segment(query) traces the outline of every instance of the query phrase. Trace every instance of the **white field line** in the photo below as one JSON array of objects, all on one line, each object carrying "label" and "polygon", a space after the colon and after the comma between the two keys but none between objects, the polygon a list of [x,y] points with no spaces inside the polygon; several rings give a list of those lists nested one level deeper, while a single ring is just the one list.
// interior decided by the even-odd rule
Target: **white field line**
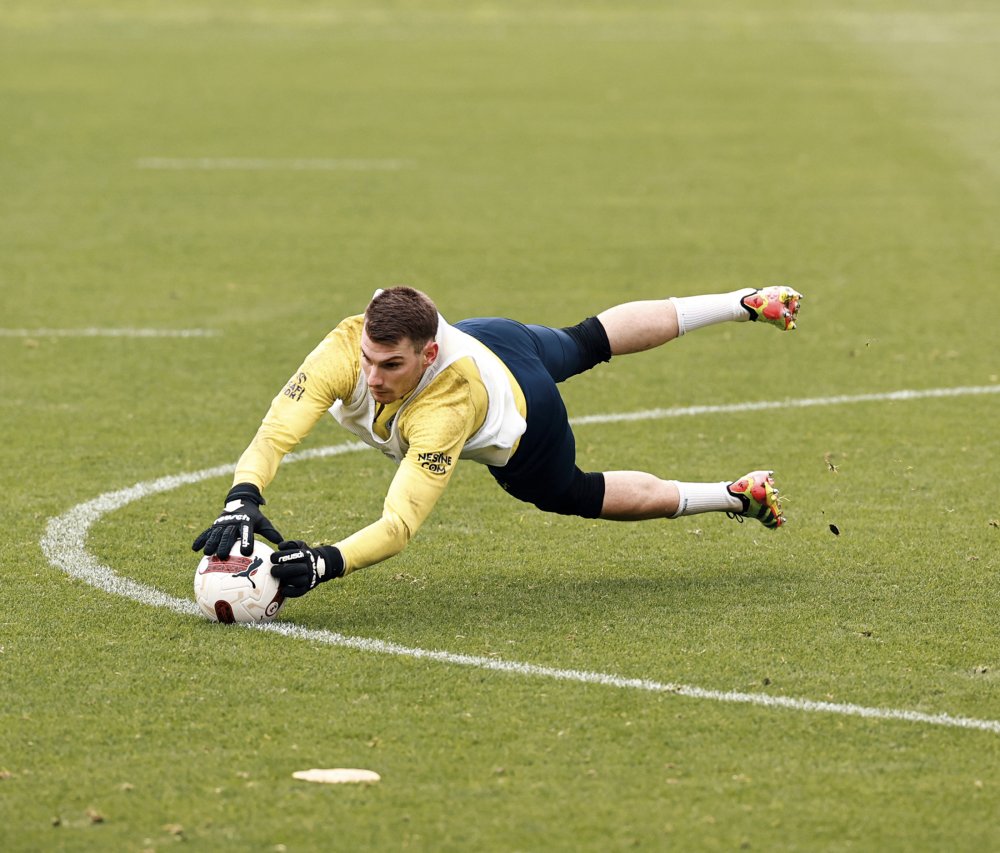
[{"label": "white field line", "polygon": [[231,157],[209,158],[185,158],[147,157],[136,160],[136,168],[148,170],[187,171],[393,171],[411,167],[413,162],[403,159],[313,158],[243,158]]},{"label": "white field line", "polygon": [[[347,636],[320,629],[309,629],[289,623],[272,622],[248,627],[300,639],[310,640],[371,653],[393,655],[448,664],[558,680],[659,693],[669,693],[689,698],[810,712],[821,712],[875,719],[896,720],[986,731],[1000,735],[1000,720],[987,720],[950,715],[946,713],[933,714],[902,709],[868,707],[854,704],[826,702],[756,693],[711,690],[689,685],[660,682],[648,679],[632,678],[592,671],[569,670],[478,656],[408,647],[384,641]],[[198,612],[197,606],[191,603],[194,612]]]},{"label": "white field line", "polygon": [[[825,713],[979,730],[1000,735],[1000,721],[910,710],[873,707],[764,694],[713,690],[694,686],[588,671],[563,669],[485,657],[408,647],[380,640],[348,636],[321,629],[310,629],[287,622],[276,622],[252,627],[292,638],[303,639],[356,650],[562,681],[672,694],[693,699],[753,705],[766,708]],[[47,560],[54,566],[98,589],[187,616],[201,616],[197,605],[191,600],[178,598],[120,575],[91,556],[84,545],[90,528],[104,516],[143,498],[234,473],[235,464],[227,464],[188,473],[167,476],[106,493],[77,505],[49,522],[39,544]],[[817,398],[808,405],[827,405],[890,400],[909,400],[1000,392],[1000,385]],[[285,462],[304,461],[353,452],[367,448],[363,443],[356,442],[313,449],[288,455]],[[733,406],[706,407],[708,413],[753,410],[759,408],[784,408],[796,406],[782,403],[738,403]],[[663,418],[695,414],[690,408],[654,410]],[[608,415],[576,421],[587,423],[610,422],[629,419],[621,415]],[[649,411],[641,415],[654,418]],[[793,401],[801,406],[805,401]]]},{"label": "white field line", "polygon": [[166,329],[144,328],[110,328],[89,327],[85,328],[44,328],[32,329],[0,328],[0,337],[25,338],[52,337],[100,337],[143,338],[193,338],[218,336],[221,331],[213,329]]},{"label": "white field line", "polygon": [[238,7],[224,12],[197,4],[170,3],[143,10],[79,10],[37,11],[26,6],[26,11],[4,14],[11,25],[25,27],[78,23],[117,24],[138,22],[150,26],[242,25],[347,29],[363,27],[370,37],[381,33],[394,40],[417,37],[427,29],[438,35],[443,27],[462,27],[461,34],[473,38],[477,32],[502,36],[510,26],[556,26],[572,35],[596,28],[601,36],[662,41],[724,41],[751,36],[799,42],[926,43],[963,44],[996,43],[998,17],[995,12],[929,11],[884,12],[826,9],[773,13],[753,11],[678,10],[670,7],[652,10],[572,10],[544,7],[536,9],[469,8],[456,11],[407,10],[387,12],[383,10],[289,9],[266,10]]},{"label": "white field line", "polygon": [[1000,393],[999,385],[913,390],[902,390],[890,392],[770,401],[750,401],[741,403],[655,409],[626,413],[590,415],[570,419],[574,425],[609,423],[725,413],[741,413],[766,410],[804,408],[872,402],[910,401],[923,399],[994,394]]}]

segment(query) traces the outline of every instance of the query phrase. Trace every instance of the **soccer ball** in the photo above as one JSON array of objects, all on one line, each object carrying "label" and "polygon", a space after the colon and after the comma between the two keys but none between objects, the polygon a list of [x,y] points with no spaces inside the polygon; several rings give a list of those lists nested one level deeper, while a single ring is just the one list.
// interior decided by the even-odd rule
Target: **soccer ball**
[{"label": "soccer ball", "polygon": [[248,557],[241,555],[238,541],[234,546],[228,558],[223,560],[215,556],[203,556],[197,567],[194,578],[194,591],[196,600],[203,614],[210,620],[225,623],[256,623],[272,621],[284,606],[285,598],[280,593],[277,579],[272,578],[270,556],[273,551],[267,544],[254,539],[254,552]]}]

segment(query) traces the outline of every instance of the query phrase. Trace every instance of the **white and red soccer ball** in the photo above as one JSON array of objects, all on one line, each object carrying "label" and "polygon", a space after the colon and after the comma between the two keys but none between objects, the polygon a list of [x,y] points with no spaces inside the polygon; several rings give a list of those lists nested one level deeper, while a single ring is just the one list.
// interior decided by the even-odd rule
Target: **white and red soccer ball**
[{"label": "white and red soccer ball", "polygon": [[197,567],[194,578],[194,591],[196,600],[203,614],[210,620],[225,623],[258,623],[272,621],[284,606],[285,598],[279,592],[278,582],[271,574],[271,547],[256,539],[251,556],[243,556],[237,541],[228,558],[223,560],[215,556],[203,556]]}]

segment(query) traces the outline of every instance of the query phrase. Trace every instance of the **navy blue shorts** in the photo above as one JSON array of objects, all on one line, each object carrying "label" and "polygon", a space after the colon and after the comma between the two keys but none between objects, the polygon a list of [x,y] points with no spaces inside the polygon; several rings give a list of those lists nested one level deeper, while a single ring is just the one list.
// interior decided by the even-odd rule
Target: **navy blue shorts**
[{"label": "navy blue shorts", "polygon": [[[576,465],[575,440],[557,384],[611,358],[606,334],[596,318],[590,318],[577,326],[561,329],[525,324],[502,318],[474,318],[455,323],[456,327],[480,341],[502,360],[514,376],[526,397],[527,427],[515,453],[504,467],[489,466],[490,472],[502,487],[514,497],[545,509],[552,509],[564,495],[577,491],[584,475]],[[601,476],[599,495],[588,496],[588,517],[597,517],[603,497],[603,480]]]}]

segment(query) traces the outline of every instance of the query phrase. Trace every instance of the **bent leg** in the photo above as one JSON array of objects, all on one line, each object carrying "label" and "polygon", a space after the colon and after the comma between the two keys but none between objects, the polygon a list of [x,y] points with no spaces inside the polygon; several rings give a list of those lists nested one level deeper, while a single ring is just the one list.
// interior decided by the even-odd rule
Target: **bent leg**
[{"label": "bent leg", "polygon": [[636,521],[686,516],[710,512],[725,512],[741,521],[743,517],[753,517],[772,530],[786,523],[770,471],[754,471],[734,482],[693,483],[662,479],[646,472],[626,471],[587,473],[575,466],[567,486],[554,490],[534,478],[507,478],[501,469],[490,469],[500,484],[514,497],[533,504],[545,512],[615,521]]},{"label": "bent leg", "polygon": [[600,517],[607,520],[632,521],[660,518],[676,518],[680,516],[712,511],[739,512],[742,508],[742,502],[728,490],[728,483],[686,483],[673,480],[664,480],[649,473],[634,471],[616,471],[604,473],[605,488],[604,501]]},{"label": "bent leg", "polygon": [[634,521],[661,518],[672,518],[709,512],[725,512],[741,521],[744,516],[754,518],[770,529],[778,528],[786,522],[771,471],[754,471],[734,482],[692,483],[661,479],[649,473],[630,471],[618,471],[604,473],[604,497],[600,517],[607,520]]}]

